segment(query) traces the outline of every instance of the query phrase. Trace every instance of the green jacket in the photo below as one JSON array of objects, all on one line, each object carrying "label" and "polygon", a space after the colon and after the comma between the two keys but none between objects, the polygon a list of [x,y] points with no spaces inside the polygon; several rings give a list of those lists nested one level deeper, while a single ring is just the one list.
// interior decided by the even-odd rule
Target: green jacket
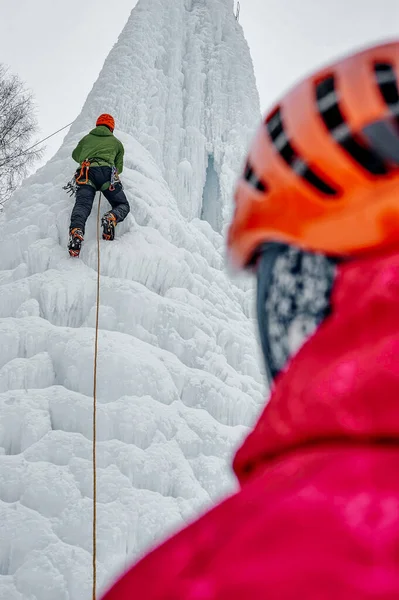
[{"label": "green jacket", "polygon": [[106,126],[101,125],[92,130],[89,134],[82,138],[72,153],[72,158],[80,164],[87,159],[92,159],[93,166],[115,166],[119,174],[123,172],[123,163],[124,149],[123,145]]}]

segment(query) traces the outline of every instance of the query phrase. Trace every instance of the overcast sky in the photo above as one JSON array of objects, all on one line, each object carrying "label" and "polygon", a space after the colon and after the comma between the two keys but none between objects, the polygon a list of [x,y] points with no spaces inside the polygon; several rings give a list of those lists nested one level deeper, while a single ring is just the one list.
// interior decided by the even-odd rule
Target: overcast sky
[{"label": "overcast sky", "polygon": [[[100,71],[105,59],[127,20],[137,0],[98,0],[85,2],[75,0],[0,0],[0,62],[5,63],[24,80],[35,95],[40,126],[40,135],[44,137],[75,119]],[[296,80],[318,66],[346,52],[372,42],[399,37],[399,0],[304,0],[240,0],[241,8],[240,20],[252,54],[263,112]],[[45,158],[49,158],[62,142],[64,132],[48,143]]]}]

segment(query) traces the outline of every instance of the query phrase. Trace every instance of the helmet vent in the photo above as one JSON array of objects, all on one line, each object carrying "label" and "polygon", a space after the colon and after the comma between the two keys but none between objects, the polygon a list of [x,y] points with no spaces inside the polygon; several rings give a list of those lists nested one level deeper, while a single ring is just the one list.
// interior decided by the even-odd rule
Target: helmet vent
[{"label": "helmet vent", "polygon": [[316,92],[317,104],[321,118],[334,139],[341,147],[356,163],[370,174],[377,176],[387,174],[388,170],[383,161],[360,137],[352,133],[348,124],[340,107],[339,96],[335,86],[335,77],[330,75],[318,83],[316,87]]},{"label": "helmet vent", "polygon": [[266,120],[266,128],[274,146],[284,161],[298,176],[315,189],[325,195],[330,196],[336,196],[338,193],[338,189],[333,187],[327,181],[323,174],[317,174],[315,170],[302,158],[289,140],[285,132],[280,108]]},{"label": "helmet vent", "polygon": [[248,162],[245,168],[244,177],[244,178],[249,184],[257,190],[261,192],[265,192],[267,191],[267,187],[264,182],[261,181],[255,174],[253,169],[249,163]]},{"label": "helmet vent", "polygon": [[393,65],[389,63],[376,63],[374,66],[374,70],[378,86],[385,102],[394,115],[399,116],[399,95],[397,77]]}]

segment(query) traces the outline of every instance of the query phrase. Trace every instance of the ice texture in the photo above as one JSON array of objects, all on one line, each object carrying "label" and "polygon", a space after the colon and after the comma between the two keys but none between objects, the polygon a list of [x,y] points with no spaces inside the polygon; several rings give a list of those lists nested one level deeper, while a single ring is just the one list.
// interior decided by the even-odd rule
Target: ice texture
[{"label": "ice texture", "polygon": [[[233,16],[233,0],[140,0],[60,150],[45,166],[23,183],[0,216],[0,600],[85,600],[91,598],[92,442],[93,375],[97,263],[96,231],[97,200],[87,226],[81,258],[72,260],[66,252],[69,218],[73,202],[62,189],[76,167],[69,154],[101,112],[112,112],[117,122],[116,134],[126,147],[123,181],[132,212],[118,228],[115,242],[100,242],[101,272],[97,429],[98,477],[98,577],[99,591],[136,557],[231,490],[235,485],[230,466],[233,452],[257,416],[264,399],[264,381],[253,319],[253,288],[250,279],[231,280],[225,271],[223,231],[231,213],[232,189],[259,116],[258,96],[249,51],[239,24]],[[103,198],[101,213],[110,208]]]}]

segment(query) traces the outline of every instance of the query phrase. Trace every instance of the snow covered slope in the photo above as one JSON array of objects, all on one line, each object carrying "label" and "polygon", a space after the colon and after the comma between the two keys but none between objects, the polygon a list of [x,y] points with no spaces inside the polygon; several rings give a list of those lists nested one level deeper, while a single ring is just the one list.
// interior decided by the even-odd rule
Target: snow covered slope
[{"label": "snow covered slope", "polygon": [[[257,415],[265,393],[252,318],[253,291],[247,282],[231,282],[223,270],[224,241],[219,232],[228,218],[231,187],[260,112],[248,47],[233,14],[233,0],[140,0],[62,148],[47,165],[23,184],[0,217],[0,600],[85,600],[91,598],[92,441],[92,412],[96,269],[96,208],[89,220],[80,260],[70,259],[65,251],[72,202],[61,188],[73,171],[72,149],[101,111],[113,112],[127,154],[123,179],[133,213],[117,228],[117,239],[113,243],[101,242],[101,289],[98,382],[98,587],[102,587],[132,559],[234,486],[228,466],[233,450]],[[102,200],[102,213],[110,207]]]}]

